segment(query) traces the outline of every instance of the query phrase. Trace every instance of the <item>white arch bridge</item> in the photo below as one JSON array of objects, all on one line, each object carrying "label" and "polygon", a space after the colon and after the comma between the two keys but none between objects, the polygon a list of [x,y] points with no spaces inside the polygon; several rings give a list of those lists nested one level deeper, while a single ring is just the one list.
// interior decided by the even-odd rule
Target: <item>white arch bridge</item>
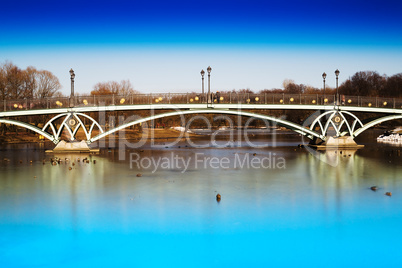
[{"label": "white arch bridge", "polygon": [[[210,114],[244,116],[267,121],[276,125],[285,127],[309,138],[325,141],[328,136],[349,136],[354,138],[369,128],[386,121],[402,119],[402,109],[391,107],[382,107],[342,105],[294,104],[283,104],[269,104],[251,103],[249,101],[245,104],[219,103],[210,104],[202,103],[168,104],[162,103],[122,105],[81,106],[66,108],[32,109],[20,109],[0,112],[0,124],[14,125],[28,129],[35,132],[52,141],[56,144],[60,141],[63,131],[68,133],[70,140],[75,140],[77,132],[81,129],[85,135],[86,142],[89,144],[128,127],[157,119],[174,116]],[[168,111],[142,118],[137,118],[115,127],[110,128],[106,131],[98,121],[86,114],[95,112],[102,113],[117,111],[136,111],[146,110],[157,111]],[[306,110],[311,111],[311,115],[302,123],[297,123],[278,117],[258,113],[263,110]],[[41,128],[16,119],[23,117],[38,115],[55,115],[48,121],[43,123]],[[371,113],[375,119],[367,122],[359,119],[355,114],[357,112]]]}]

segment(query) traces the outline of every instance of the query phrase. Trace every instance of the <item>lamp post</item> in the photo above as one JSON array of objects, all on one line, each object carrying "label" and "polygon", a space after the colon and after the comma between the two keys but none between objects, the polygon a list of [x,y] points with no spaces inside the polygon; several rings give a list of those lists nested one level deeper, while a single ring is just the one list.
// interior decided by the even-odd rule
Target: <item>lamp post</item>
[{"label": "lamp post", "polygon": [[209,65],[207,69],[208,75],[208,103],[211,103],[212,100],[210,94],[210,74],[212,69]]},{"label": "lamp post", "polygon": [[70,104],[70,107],[74,107],[74,82],[75,74],[72,68],[71,68],[69,72],[70,72],[71,86]]},{"label": "lamp post", "polygon": [[337,105],[339,105],[339,101],[338,86],[338,77],[340,73],[340,72],[337,68],[335,72],[336,78],[336,87],[337,101]]},{"label": "lamp post", "polygon": [[202,77],[202,96],[201,94],[202,98],[201,103],[203,100],[204,98],[205,100],[204,89],[204,77],[205,71],[202,69],[200,73]]},{"label": "lamp post", "polygon": [[322,75],[323,80],[323,84],[324,96],[324,106],[325,104],[325,84],[326,74],[325,71]]}]

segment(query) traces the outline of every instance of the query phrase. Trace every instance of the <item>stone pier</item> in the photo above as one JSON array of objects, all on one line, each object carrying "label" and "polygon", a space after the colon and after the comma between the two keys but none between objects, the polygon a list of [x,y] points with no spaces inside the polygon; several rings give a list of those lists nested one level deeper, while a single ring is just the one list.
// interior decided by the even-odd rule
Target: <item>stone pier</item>
[{"label": "stone pier", "polygon": [[73,152],[78,153],[94,153],[99,152],[99,149],[91,149],[85,141],[78,142],[67,142],[63,140],[56,145],[56,146],[53,150],[49,150],[45,152],[54,153],[69,153]]},{"label": "stone pier", "polygon": [[352,137],[348,136],[336,137],[329,136],[326,141],[320,144],[309,144],[309,146],[316,148],[318,149],[316,150],[336,149],[359,149],[364,147],[364,145],[359,145],[354,141]]}]

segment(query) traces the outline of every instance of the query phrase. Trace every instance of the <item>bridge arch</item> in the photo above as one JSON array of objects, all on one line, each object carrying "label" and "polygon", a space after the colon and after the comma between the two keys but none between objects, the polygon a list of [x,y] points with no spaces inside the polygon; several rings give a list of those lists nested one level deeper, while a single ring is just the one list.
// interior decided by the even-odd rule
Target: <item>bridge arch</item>
[{"label": "bridge arch", "polygon": [[[83,131],[87,140],[87,141],[91,138],[93,130],[95,126],[98,128],[101,133],[103,133],[103,129],[97,121],[91,117],[85,114],[77,112],[71,112],[67,113],[63,113],[55,116],[46,123],[42,129],[44,132],[48,127],[52,131],[54,139],[59,140],[63,129],[66,129],[70,136],[70,140],[74,140],[77,132],[81,127]],[[89,130],[86,129],[85,125],[79,116],[89,119],[92,123]],[[64,118],[58,130],[56,128],[54,124],[55,121],[63,117]],[[74,124],[76,125],[74,129],[67,121],[73,119]]]},{"label": "bridge arch", "polygon": [[104,132],[88,140],[88,144],[96,141],[120,130],[134,125],[157,119],[162,118],[173,116],[191,114],[220,114],[237,115],[257,118],[274,122],[287,127],[292,130],[300,134],[305,135],[311,139],[315,137],[324,140],[326,139],[326,137],[314,131],[289,121],[271,116],[263,115],[254,113],[246,112],[239,110],[226,110],[205,109],[193,110],[177,111],[159,114],[139,119],[122,125],[112,129]]},{"label": "bridge arch", "polygon": [[[103,130],[99,123],[89,116],[85,114],[79,113],[63,113],[57,115],[52,118],[46,123],[42,129],[27,123],[14,120],[6,119],[0,119],[0,123],[9,124],[19,126],[33,131],[41,135],[50,140],[56,144],[60,141],[61,132],[65,128],[70,135],[70,139],[74,141],[77,131],[82,128],[86,137],[87,141],[91,138],[92,132],[96,126],[102,134]],[[87,130],[83,122],[79,116],[89,119],[92,123],[89,130]],[[59,118],[63,118],[63,120],[58,130],[56,127],[53,123]],[[67,122],[70,118],[75,120],[76,127],[73,129]],[[50,129],[51,135],[46,129]]]},{"label": "bridge arch", "polygon": [[[318,138],[322,140],[326,140],[325,132],[318,133],[311,128],[308,128],[289,121],[271,116],[237,110],[205,109],[196,109],[194,110],[179,110],[171,112],[159,114],[139,119],[122,125],[107,131],[104,131],[99,124],[92,118],[82,113],[65,113],[57,115],[48,122],[43,129],[37,127],[27,123],[9,119],[0,118],[0,123],[14,125],[28,129],[37,133],[43,136],[56,144],[59,142],[59,131],[54,128],[52,122],[58,118],[65,116],[64,124],[69,114],[73,116],[78,121],[79,125],[83,125],[82,121],[77,117],[80,115],[92,120],[92,124],[88,132],[84,127],[86,137],[89,144],[96,141],[120,130],[137,124],[161,118],[180,115],[193,114],[220,114],[237,115],[257,118],[264,120],[268,120],[276,123],[285,126],[295,132],[306,136],[311,139]],[[348,127],[348,131],[341,133],[340,136],[346,135],[348,133],[354,138],[356,137],[366,130],[380,123],[392,120],[402,119],[401,113],[396,115],[391,115],[379,118],[363,125],[361,121],[356,118],[352,125]],[[101,133],[94,137],[91,137],[92,131],[95,126],[99,128],[102,133]],[[46,128],[50,128],[53,135],[46,132]],[[312,124],[319,124],[318,118]],[[76,132],[76,128],[71,134],[74,136]],[[325,130],[328,126],[320,126]],[[361,126],[360,128],[356,129],[357,124]],[[329,111],[324,114],[334,113]]]},{"label": "bridge arch", "polygon": [[356,130],[353,134],[353,138],[357,136],[366,130],[374,126],[375,125],[380,124],[380,123],[392,120],[402,119],[402,115],[389,115],[391,116],[387,116],[376,119],[366,124],[362,127]]},{"label": "bridge arch", "polygon": [[19,126],[33,131],[41,135],[55,143],[59,142],[57,141],[59,140],[55,139],[53,135],[51,135],[48,133],[39,128],[27,123],[22,122],[8,119],[0,119],[0,123],[9,124]]},{"label": "bridge arch", "polygon": [[[364,126],[359,118],[353,114],[347,111],[330,110],[323,113],[316,117],[310,125],[310,129],[313,130],[317,125],[320,129],[322,135],[327,136],[328,131],[331,126],[334,129],[337,137],[346,135],[348,132],[351,136],[355,130],[357,125]],[[348,115],[353,120],[351,125],[347,119],[345,115]],[[347,130],[341,133],[341,130],[344,125]],[[326,120],[324,125],[321,121],[324,117]],[[335,122],[338,121],[338,123]]]}]

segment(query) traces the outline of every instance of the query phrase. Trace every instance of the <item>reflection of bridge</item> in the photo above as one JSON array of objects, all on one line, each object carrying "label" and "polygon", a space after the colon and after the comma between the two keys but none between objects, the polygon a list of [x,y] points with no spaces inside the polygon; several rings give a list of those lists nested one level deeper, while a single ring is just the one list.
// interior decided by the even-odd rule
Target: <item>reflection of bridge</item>
[{"label": "reflection of bridge", "polygon": [[[192,114],[217,114],[243,116],[269,121],[292,130],[313,139],[325,140],[328,135],[356,137],[367,129],[375,125],[389,120],[402,119],[402,99],[359,97],[361,96],[342,96],[342,103],[335,104],[335,96],[290,94],[238,94],[232,93],[222,94],[211,103],[205,103],[205,97],[195,93],[187,93],[185,94],[139,94],[127,96],[79,96],[72,98],[27,99],[15,101],[3,101],[3,112],[0,112],[0,123],[14,125],[29,129],[56,143],[60,141],[61,134],[64,129],[69,133],[71,140],[75,140],[75,135],[80,128],[84,131],[87,143],[91,143],[127,127],[165,117]],[[99,123],[87,114],[97,112],[129,111],[137,110],[166,110],[166,113],[156,114],[143,118],[137,118],[105,131]],[[257,110],[304,110],[313,111],[312,115],[301,124],[280,118],[253,112]],[[54,115],[49,121],[43,123],[41,128],[22,121],[21,116]],[[373,113],[377,118],[365,123],[356,116],[355,112]],[[95,136],[92,135],[94,129],[99,129],[99,134]]]}]

